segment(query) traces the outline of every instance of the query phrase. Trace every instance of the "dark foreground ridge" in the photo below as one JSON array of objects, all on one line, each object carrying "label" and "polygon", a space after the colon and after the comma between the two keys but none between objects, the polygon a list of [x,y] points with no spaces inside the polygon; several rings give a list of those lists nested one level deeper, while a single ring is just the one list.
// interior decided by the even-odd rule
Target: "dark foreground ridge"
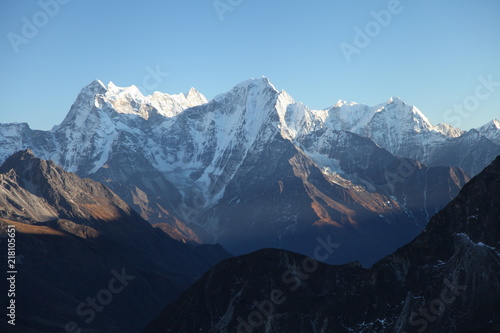
[{"label": "dark foreground ridge", "polygon": [[[90,179],[83,179],[76,175],[65,171],[52,162],[39,159],[28,150],[16,153],[0,167],[0,244],[2,255],[7,253],[7,225],[13,225],[16,231],[16,311],[16,326],[6,324],[8,318],[1,314],[0,332],[81,332],[126,332],[138,332],[161,311],[165,304],[177,298],[182,291],[212,266],[230,255],[219,245],[188,245],[173,239],[160,230],[154,228],[107,187]],[[0,307],[5,310],[9,301],[3,294],[0,300]],[[0,289],[5,292],[3,277]],[[7,262],[7,257],[2,256],[2,262]]]},{"label": "dark foreground ridge", "polygon": [[[459,195],[431,220],[424,232],[413,241],[377,263],[370,269],[364,269],[356,263],[338,266],[325,265],[307,257],[282,250],[266,249],[247,255],[225,260],[209,271],[176,301],[165,308],[161,315],[145,329],[145,333],[174,332],[419,332],[500,332],[500,185],[500,156],[491,165],[465,185]],[[335,255],[335,246],[326,239],[317,256]]]}]

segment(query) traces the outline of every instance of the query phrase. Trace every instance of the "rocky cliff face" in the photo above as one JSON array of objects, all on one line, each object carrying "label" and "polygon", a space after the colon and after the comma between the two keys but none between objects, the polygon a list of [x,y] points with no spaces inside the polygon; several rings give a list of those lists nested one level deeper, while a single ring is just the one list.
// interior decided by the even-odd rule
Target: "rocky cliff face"
[{"label": "rocky cliff face", "polygon": [[316,261],[336,254],[336,247],[327,239],[318,239],[315,258],[310,258],[282,250],[266,249],[247,255],[226,260],[209,271],[176,301],[164,309],[163,313],[146,328],[145,332],[288,332],[495,332],[500,330],[500,284],[498,277],[500,270],[500,195],[500,157],[463,187],[459,195],[432,219],[425,230],[415,240],[378,262],[371,269],[364,269],[355,263],[339,266],[329,266]]},{"label": "rocky cliff face", "polygon": [[[367,157],[374,163],[365,164],[365,172],[357,172],[357,178],[351,181],[339,175],[321,168],[301,150],[286,140],[275,139],[263,153],[249,155],[226,188],[225,193],[217,205],[207,211],[202,220],[216,225],[219,231],[217,240],[234,253],[246,253],[256,248],[277,247],[312,255],[317,238],[329,235],[333,242],[342,244],[337,250],[337,255],[327,259],[332,263],[342,263],[359,259],[363,265],[368,266],[416,236],[425,225],[425,221],[455,196],[468,179],[461,170],[446,168],[429,168],[413,161],[395,158],[384,150],[377,147],[370,141],[368,147],[364,147],[354,140],[364,141],[353,134],[348,144],[355,147],[359,154],[351,153],[350,160],[355,161],[356,157],[365,156],[364,148],[377,150],[382,155],[390,155],[391,159],[385,157],[383,166],[376,167],[377,161],[374,156]],[[412,166],[411,173],[397,183],[383,174],[393,171],[397,175],[402,166]],[[369,191],[366,187],[357,185],[360,176],[375,183],[373,190]],[[333,160],[335,156],[327,156]]]},{"label": "rocky cliff face", "polygon": [[[64,171],[53,162],[36,158],[31,151],[21,151],[10,157],[0,168],[0,246],[2,250],[2,260],[6,261],[6,231],[8,225],[14,225],[16,230],[16,250],[19,257],[16,283],[17,321],[15,327],[9,326],[9,330],[15,329],[19,332],[63,332],[67,323],[86,331],[99,332],[136,332],[150,320],[165,304],[165,300],[177,298],[181,291],[217,262],[229,256],[220,246],[212,245],[193,246],[174,240],[165,233],[154,228],[107,187],[90,179],[83,179],[75,174]],[[88,300],[97,297],[95,308]],[[6,306],[4,297],[0,302],[2,307]],[[117,279],[123,282],[123,287],[118,284]]]}]

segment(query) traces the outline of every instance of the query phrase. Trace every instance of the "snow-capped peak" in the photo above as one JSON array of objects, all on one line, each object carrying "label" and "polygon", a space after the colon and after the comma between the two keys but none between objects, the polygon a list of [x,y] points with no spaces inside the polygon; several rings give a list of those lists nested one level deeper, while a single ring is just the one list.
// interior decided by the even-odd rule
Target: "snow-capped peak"
[{"label": "snow-capped peak", "polygon": [[198,91],[194,88],[192,87],[185,96],[186,98],[186,106],[190,107],[204,104],[208,102],[208,101],[205,96]]},{"label": "snow-capped peak", "polygon": [[388,103],[383,108],[374,118],[377,117],[380,125],[380,119],[386,124],[387,128],[393,128],[401,134],[398,135],[400,141],[404,141],[407,139],[403,136],[413,133],[418,133],[436,131],[436,130],[429,120],[417,107],[407,104],[397,97],[392,97]]},{"label": "snow-capped peak", "polygon": [[404,101],[403,101],[397,96],[393,96],[389,99],[388,103],[400,103],[405,104]]},{"label": "snow-capped peak", "polygon": [[137,86],[133,85],[132,85],[128,87],[120,87],[116,86],[111,80],[108,84],[107,93],[106,92],[106,97],[111,100],[116,100],[122,97],[129,96],[134,99],[137,100],[143,100],[144,96],[138,88]]},{"label": "snow-capped peak", "polygon": [[486,137],[495,143],[500,144],[500,123],[497,119],[493,119],[493,120],[482,126],[476,129],[480,134]]},{"label": "snow-capped peak", "polygon": [[218,95],[214,97],[214,101],[218,102],[222,102],[225,100],[231,100],[238,96],[242,97],[251,95],[255,96],[264,94],[266,90],[277,98],[279,93],[277,89],[270,82],[266,77],[262,77],[257,79],[253,78],[246,80],[236,85],[230,90],[224,93]]},{"label": "snow-capped peak", "polygon": [[500,121],[496,120],[498,119],[493,119],[493,120],[478,128],[477,129],[479,132],[494,131],[500,130]]},{"label": "snow-capped peak", "polygon": [[87,86],[95,86],[100,87],[98,86],[105,88],[106,90],[106,85],[100,80],[99,79],[95,79]]},{"label": "snow-capped peak", "polygon": [[359,103],[353,102],[348,102],[344,100],[338,100],[336,104],[331,107],[330,109],[333,108],[339,108],[345,105],[352,106],[357,104]]},{"label": "snow-capped peak", "polygon": [[189,91],[186,93],[183,94],[185,95],[187,99],[188,98],[199,95],[200,93],[193,87],[191,87]]},{"label": "snow-capped peak", "polygon": [[450,136],[443,129],[439,129],[433,126],[428,119],[417,107],[407,104],[398,97],[393,96],[385,103],[373,106],[346,102],[341,100],[332,108],[328,112],[328,118],[325,123],[328,128],[338,131],[347,131],[370,138],[380,146],[395,154],[401,153],[405,149],[405,144],[409,139],[419,135],[424,135],[417,140],[437,140],[444,139]]},{"label": "snow-capped peak", "polygon": [[207,103],[207,98],[192,87],[186,95],[182,93],[175,95],[171,95],[159,92],[155,92],[151,95],[144,96],[137,86],[133,85],[126,87],[120,87],[112,82],[108,83],[107,87],[99,80],[95,80],[85,87],[80,94],[75,103],[81,105],[73,111],[81,113],[89,108],[82,108],[82,103],[88,103],[90,100],[92,105],[101,108],[108,104],[114,112],[122,114],[133,114],[148,120],[152,111],[166,117],[171,117],[176,115],[188,108],[200,105]]},{"label": "snow-capped peak", "polygon": [[107,91],[107,87],[98,79],[95,79],[81,90],[80,95],[90,95],[103,94]]},{"label": "snow-capped peak", "polygon": [[442,123],[441,123],[436,126],[435,127],[436,130],[449,137],[455,138],[461,136],[465,132],[458,128],[456,128],[448,124]]},{"label": "snow-capped peak", "polygon": [[494,119],[492,120],[480,128],[482,128],[487,129],[485,128],[492,129],[500,129],[500,121],[496,120],[498,119]]},{"label": "snow-capped peak", "polygon": [[103,95],[107,93],[107,87],[99,79],[95,79],[81,90],[70,110],[61,124],[61,125],[68,124],[82,124],[88,116],[91,111],[96,105],[97,101],[95,96]]},{"label": "snow-capped peak", "polygon": [[232,90],[237,89],[246,88],[244,89],[253,88],[259,90],[263,90],[267,88],[270,88],[278,92],[278,91],[274,86],[269,80],[268,78],[263,76],[264,77],[258,78],[252,78],[244,81],[236,85]]},{"label": "snow-capped peak", "polygon": [[402,99],[397,96],[392,96],[383,108],[377,111],[381,111],[385,109],[389,109],[393,111],[393,116],[397,118],[406,119],[409,115],[413,118],[410,120],[418,125],[414,128],[418,131],[423,130],[434,130],[434,126],[430,122],[428,118],[415,106],[406,104]]}]

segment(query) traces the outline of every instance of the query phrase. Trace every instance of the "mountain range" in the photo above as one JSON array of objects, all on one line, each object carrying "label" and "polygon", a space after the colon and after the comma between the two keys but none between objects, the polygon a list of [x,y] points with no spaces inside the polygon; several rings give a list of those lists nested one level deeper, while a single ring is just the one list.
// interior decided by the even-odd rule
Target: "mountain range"
[{"label": "mountain range", "polygon": [[170,95],[157,92],[146,97],[134,86],[122,88],[110,83],[106,86],[97,79],[83,88],[63,122],[49,131],[31,130],[27,124],[0,124],[0,163],[18,150],[30,148],[36,156],[52,161],[66,170],[105,184],[143,217],[175,238],[188,243],[220,243],[233,254],[242,254],[265,247],[282,248],[312,256],[317,238],[327,235],[340,246],[335,255],[328,259],[332,264],[358,260],[367,267],[412,239],[423,229],[431,217],[457,195],[462,186],[500,154],[498,120],[467,133],[446,125],[433,126],[417,108],[406,104],[397,97],[374,107],[342,101],[325,110],[313,110],[294,100],[286,91],[278,91],[267,78],[247,80],[209,101],[193,88],[187,94]]},{"label": "mountain range", "polygon": [[5,248],[8,226],[15,226],[18,270],[16,295],[18,325],[13,327],[0,320],[0,328],[15,332],[57,332],[80,329],[86,332],[138,332],[150,322],[146,332],[271,332],[278,331],[333,332],[494,331],[500,329],[500,319],[494,309],[499,308],[499,241],[498,199],[500,156],[500,124],[496,119],[479,128],[465,132],[445,124],[432,125],[421,111],[396,97],[374,107],[341,101],[323,110],[312,110],[273,86],[265,77],[245,81],[209,101],[195,89],[176,95],[160,93],[145,96],[134,86],[125,88],[95,80],[82,89],[63,122],[49,131],[32,130],[27,124],[0,124],[0,246]]}]

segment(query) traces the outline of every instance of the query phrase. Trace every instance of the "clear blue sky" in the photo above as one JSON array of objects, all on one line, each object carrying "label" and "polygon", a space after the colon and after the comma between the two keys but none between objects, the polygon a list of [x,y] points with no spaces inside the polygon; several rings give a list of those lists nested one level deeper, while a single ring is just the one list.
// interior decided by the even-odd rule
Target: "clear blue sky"
[{"label": "clear blue sky", "polygon": [[[48,129],[62,121],[81,88],[96,78],[122,86],[142,85],[151,68],[170,73],[156,82],[147,79],[148,86],[167,93],[185,92],[194,87],[210,98],[251,77],[267,76],[277,88],[286,90],[297,100],[317,109],[328,107],[340,99],[373,105],[386,101],[392,96],[397,96],[421,109],[434,124],[445,121],[447,111],[456,103],[469,103],[469,112],[461,116],[454,111],[448,111],[448,117],[463,129],[477,127],[494,118],[500,118],[500,86],[480,89],[480,100],[475,97],[480,75],[500,83],[500,0],[470,1],[401,0],[387,25],[376,24],[370,11],[388,10],[390,1],[286,0],[220,0],[219,3],[228,3],[232,10],[224,11],[222,21],[211,0],[168,0],[162,1],[72,0],[60,5],[53,17],[43,13],[42,3],[50,3],[57,0],[26,1],[4,0],[0,2],[0,58],[1,62],[0,101],[0,122],[28,122],[34,129]],[[355,46],[356,27],[362,30],[371,29],[370,45],[359,47],[348,64],[340,46],[343,42]],[[25,27],[26,23],[39,25],[36,34]]]}]

